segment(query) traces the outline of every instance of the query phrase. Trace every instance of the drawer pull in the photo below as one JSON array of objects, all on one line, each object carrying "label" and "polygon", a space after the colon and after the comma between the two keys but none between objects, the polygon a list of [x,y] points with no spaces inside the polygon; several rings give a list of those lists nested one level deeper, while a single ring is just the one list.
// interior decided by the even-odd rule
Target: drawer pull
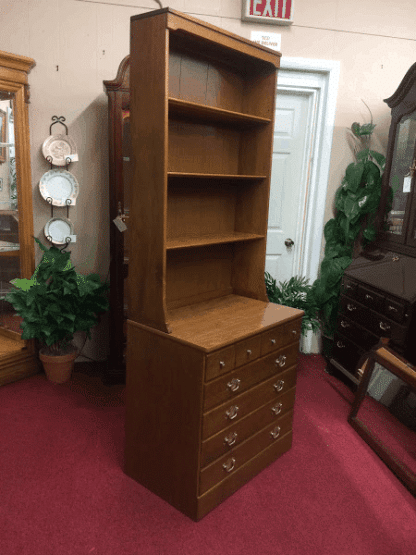
[{"label": "drawer pull", "polygon": [[277,415],[281,413],[283,406],[283,405],[280,401],[279,403],[272,407],[271,410],[275,415]]},{"label": "drawer pull", "polygon": [[276,383],[275,383],[273,387],[274,387],[277,392],[279,392],[283,390],[284,386],[284,380],[280,380]]},{"label": "drawer pull", "polygon": [[285,366],[286,362],[286,358],[288,358],[284,355],[280,355],[275,361],[275,364],[280,366],[281,367]]},{"label": "drawer pull", "polygon": [[270,433],[273,439],[277,439],[279,437],[281,429],[280,426],[276,426]]},{"label": "drawer pull", "polygon": [[342,320],[340,324],[341,324],[341,327],[345,329],[350,327],[350,324],[347,322],[343,320]]},{"label": "drawer pull", "polygon": [[225,366],[225,362],[223,361],[221,361],[219,362],[220,368],[224,368]]},{"label": "drawer pull", "polygon": [[227,473],[231,472],[235,467],[236,459],[233,457],[229,459],[222,465],[224,469]]},{"label": "drawer pull", "polygon": [[295,337],[297,334],[297,330],[293,329],[295,330],[292,330],[292,333]]},{"label": "drawer pull", "polygon": [[346,284],[345,287],[347,289],[353,289],[353,286],[349,284]]},{"label": "drawer pull", "polygon": [[248,356],[251,356],[252,352],[250,349],[249,350],[248,348],[246,352]]},{"label": "drawer pull", "polygon": [[366,294],[365,297],[365,299],[369,301],[373,301],[374,299],[374,297],[368,294]]},{"label": "drawer pull", "polygon": [[276,339],[272,339],[270,340],[272,345],[275,345],[276,343]]},{"label": "drawer pull", "polygon": [[357,309],[358,308],[354,305],[350,303],[347,304],[347,309],[352,312],[353,311]]},{"label": "drawer pull", "polygon": [[396,313],[398,312],[398,309],[393,306],[389,305],[388,308],[389,311]]},{"label": "drawer pull", "polygon": [[231,390],[230,391],[234,392],[238,390],[240,386],[241,380],[237,378],[233,378],[230,382],[227,383],[227,387]]},{"label": "drawer pull", "polygon": [[341,348],[345,348],[345,344],[338,340],[336,344],[338,348],[343,349]]},{"label": "drawer pull", "polygon": [[390,325],[381,321],[380,320],[379,327],[382,329],[380,330],[386,331],[390,330]]},{"label": "drawer pull", "polygon": [[227,410],[225,414],[231,420],[235,419],[237,417],[239,408],[239,407],[235,405],[231,407]]},{"label": "drawer pull", "polygon": [[224,437],[224,443],[229,446],[235,445],[238,434],[235,432],[233,432]]}]

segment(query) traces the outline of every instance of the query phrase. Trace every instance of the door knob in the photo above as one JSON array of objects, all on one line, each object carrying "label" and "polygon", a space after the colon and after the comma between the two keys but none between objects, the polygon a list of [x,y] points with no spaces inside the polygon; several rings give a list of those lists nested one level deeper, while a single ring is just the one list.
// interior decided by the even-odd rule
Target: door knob
[{"label": "door knob", "polygon": [[294,245],[294,241],[291,239],[289,238],[285,240],[285,243],[286,247],[290,248],[291,247]]}]

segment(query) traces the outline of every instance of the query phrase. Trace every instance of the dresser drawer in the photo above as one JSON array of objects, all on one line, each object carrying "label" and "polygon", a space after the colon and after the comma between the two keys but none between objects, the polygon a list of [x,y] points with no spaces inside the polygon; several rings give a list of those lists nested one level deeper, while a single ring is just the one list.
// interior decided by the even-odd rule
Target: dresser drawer
[{"label": "dresser drawer", "polygon": [[298,318],[298,320],[293,321],[277,326],[261,335],[261,355],[267,354],[299,339],[302,320]]},{"label": "dresser drawer", "polygon": [[397,322],[400,323],[407,321],[408,314],[406,314],[407,310],[410,311],[410,307],[404,302],[387,297],[385,300],[384,312],[388,317]]},{"label": "dresser drawer", "polygon": [[341,334],[355,342],[359,346],[367,350],[371,349],[375,345],[379,342],[379,336],[375,335],[364,328],[360,326],[348,318],[342,314],[338,322],[338,329]]},{"label": "dresser drawer", "polygon": [[273,423],[265,427],[259,432],[236,447],[230,452],[211,464],[201,471],[200,476],[200,486],[199,490],[201,495],[213,487],[262,451],[286,435],[292,428],[292,423],[293,411],[290,411]]},{"label": "dresser drawer", "polygon": [[385,304],[385,297],[382,295],[364,286],[360,285],[357,288],[354,298],[366,306],[373,310],[377,312],[383,313]]},{"label": "dresser drawer", "polygon": [[[263,405],[275,399],[279,401],[278,397],[289,389],[295,386],[296,380],[296,366],[289,369],[274,376],[243,393],[239,395],[232,400],[227,402],[204,414],[203,419],[203,439],[206,439],[222,430],[239,421],[246,416]],[[281,411],[285,410],[286,406],[282,404]]]},{"label": "dresser drawer", "polygon": [[343,293],[351,297],[355,297],[356,289],[357,291],[357,286],[358,284],[354,281],[348,278],[349,277],[344,277],[342,282],[342,286],[341,289]]},{"label": "dresser drawer", "polygon": [[204,409],[208,410],[227,400],[231,400],[254,385],[279,372],[296,364],[299,350],[297,344],[292,344],[291,346],[287,346],[269,355],[237,369],[228,374],[206,384],[204,388]]},{"label": "dresser drawer", "polygon": [[235,367],[241,366],[251,362],[256,359],[260,357],[261,341],[261,336],[262,335],[258,334],[243,341],[239,342],[235,344]]},{"label": "dresser drawer", "polygon": [[346,337],[338,333],[335,333],[332,357],[347,370],[353,374],[355,373],[355,370],[359,360],[365,352],[365,350],[359,347]]},{"label": "dresser drawer", "polygon": [[295,388],[291,388],[281,395],[252,413],[243,418],[235,424],[220,432],[202,443],[201,454],[201,469],[221,456],[229,452],[235,447],[239,445],[249,437],[269,424],[273,423],[294,406],[295,396]]},{"label": "dresser drawer", "polygon": [[206,356],[206,370],[205,374],[206,380],[210,380],[226,373],[230,371],[234,368],[235,364],[235,348],[233,344],[231,346],[221,349],[210,354]]}]

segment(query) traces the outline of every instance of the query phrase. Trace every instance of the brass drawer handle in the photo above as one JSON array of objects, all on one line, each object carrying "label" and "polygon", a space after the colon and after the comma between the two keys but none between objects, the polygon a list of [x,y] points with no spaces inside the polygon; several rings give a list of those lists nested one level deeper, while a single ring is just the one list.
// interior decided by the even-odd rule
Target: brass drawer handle
[{"label": "brass drawer handle", "polygon": [[345,329],[350,327],[350,324],[346,322],[343,319],[341,322],[341,327]]},{"label": "brass drawer handle", "polygon": [[345,344],[338,340],[336,344],[338,348],[345,348]]},{"label": "brass drawer handle", "polygon": [[277,439],[279,437],[281,430],[280,426],[276,426],[270,433],[273,439]]},{"label": "brass drawer handle", "polygon": [[221,361],[219,362],[220,368],[224,368],[225,366],[225,362],[223,361]]},{"label": "brass drawer handle", "polygon": [[238,434],[235,432],[233,432],[224,437],[224,443],[230,447],[231,446],[235,444],[237,439]]},{"label": "brass drawer handle", "polygon": [[381,321],[380,320],[379,327],[382,329],[380,330],[386,331],[390,330],[391,326],[388,324]]},{"label": "brass drawer handle", "polygon": [[396,313],[398,312],[398,309],[393,306],[389,305],[388,308],[389,311]]},{"label": "brass drawer handle", "polygon": [[278,382],[274,384],[274,387],[277,392],[279,392],[283,390],[284,386],[284,380],[279,380]]},{"label": "brass drawer handle", "polygon": [[230,391],[234,392],[238,390],[240,386],[241,380],[237,378],[233,378],[230,382],[227,383],[227,387],[231,390]]},{"label": "brass drawer handle", "polygon": [[227,473],[231,472],[235,467],[236,459],[233,457],[229,459],[222,465],[224,469]]},{"label": "brass drawer handle", "polygon": [[279,403],[272,407],[271,410],[275,415],[277,415],[281,413],[283,406],[283,405],[280,401]]},{"label": "brass drawer handle", "polygon": [[353,311],[357,309],[358,308],[354,305],[350,303],[347,304],[347,309],[352,312]]},{"label": "brass drawer handle", "polygon": [[369,301],[373,301],[374,299],[374,297],[368,294],[366,294],[365,297],[365,299]]},{"label": "brass drawer handle", "polygon": [[239,407],[235,405],[231,407],[227,410],[225,414],[231,420],[235,419],[237,417],[239,408]]},{"label": "brass drawer handle", "polygon": [[285,366],[287,357],[285,355],[281,355],[275,360],[275,364],[280,366],[281,367]]}]

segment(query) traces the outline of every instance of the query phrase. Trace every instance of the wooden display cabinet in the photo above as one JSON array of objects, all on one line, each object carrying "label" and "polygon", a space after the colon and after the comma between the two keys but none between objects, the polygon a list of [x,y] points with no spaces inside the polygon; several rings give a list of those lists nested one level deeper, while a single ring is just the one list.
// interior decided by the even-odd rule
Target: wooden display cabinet
[{"label": "wooden display cabinet", "polygon": [[131,18],[130,103],[133,170],[129,224],[129,317],[127,327],[126,443],[125,472],[196,521],[290,447],[297,358],[302,311],[268,303],[264,275],[276,81],[280,54],[196,19],[167,8]]}]

